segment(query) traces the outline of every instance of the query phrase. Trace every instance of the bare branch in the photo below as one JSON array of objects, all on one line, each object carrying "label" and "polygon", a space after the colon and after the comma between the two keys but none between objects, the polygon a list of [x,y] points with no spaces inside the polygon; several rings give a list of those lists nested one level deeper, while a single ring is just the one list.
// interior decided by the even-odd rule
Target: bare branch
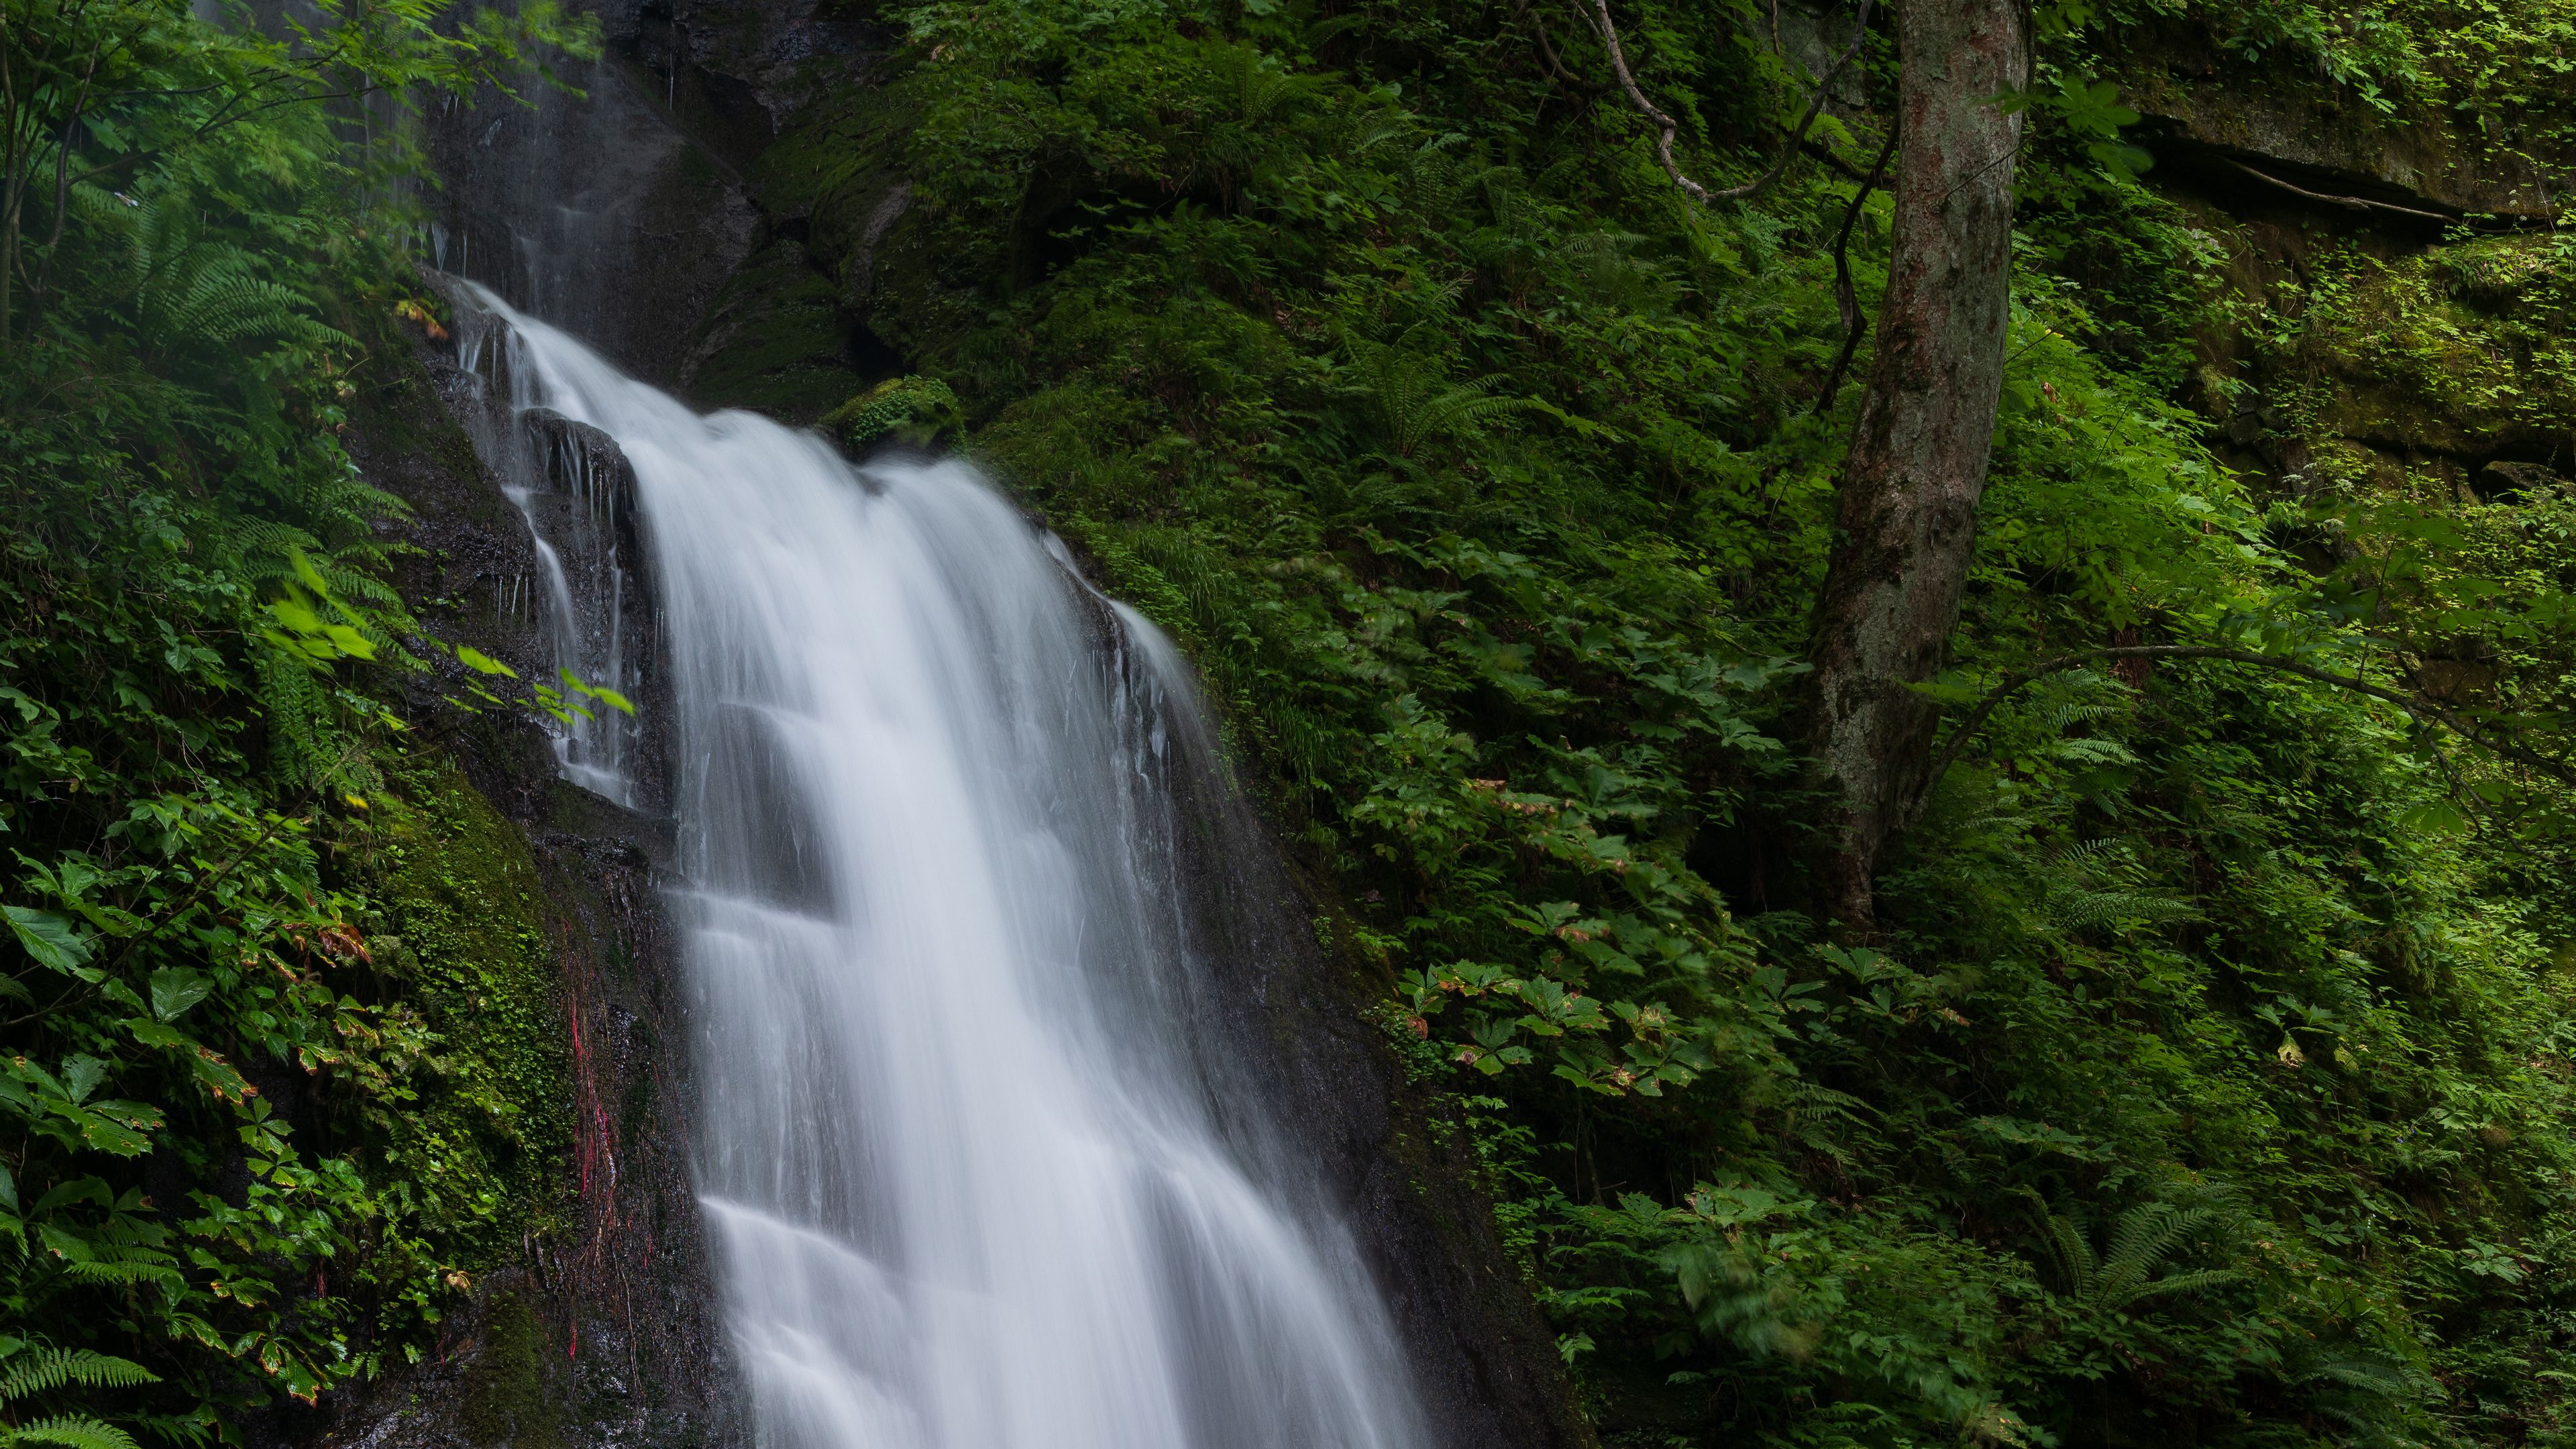
[{"label": "bare branch", "polygon": [[1549,38],[1544,23],[1529,14],[1529,0],[1518,0],[1514,13],[1514,22],[1528,21],[1539,53],[1551,76],[1584,96],[1598,95],[1605,87],[1579,79],[1568,70]]},{"label": "bare branch", "polygon": [[1848,264],[1847,244],[1867,199],[1877,187],[1896,146],[1898,127],[1891,123],[1870,171],[1857,189],[1845,213],[1835,239],[1836,298],[1844,332],[1842,343],[1815,405],[1819,412],[1831,407],[1854,356],[1866,319],[1862,316]]},{"label": "bare branch", "polygon": [[1818,80],[1816,91],[1778,160],[1756,180],[1736,188],[1713,190],[1688,177],[1679,167],[1672,154],[1679,123],[1648,99],[1633,77],[1606,0],[1593,0],[1596,26],[1604,42],[1620,87],[1638,112],[1659,130],[1655,148],[1660,162],[1675,184],[1687,195],[1704,206],[1720,200],[1747,200],[1761,193],[1781,177],[1802,152],[1809,131],[1830,93],[1832,82],[1857,55],[1867,38],[1867,25],[1875,0],[1861,0],[1855,17],[1852,43]]},{"label": "bare branch", "polygon": [[[56,143],[53,215],[44,265],[30,282],[28,324],[31,328],[41,320],[48,301],[54,264],[66,223],[70,185],[69,166],[74,136],[91,104],[92,90],[101,61],[108,52],[104,35],[95,44],[72,109]],[[123,50],[130,36],[118,41],[117,50]]]},{"label": "bare branch", "polygon": [[1803,144],[1804,153],[1818,160],[1845,179],[1857,183],[1867,182],[1872,190],[1887,190],[1885,178],[1866,171],[1843,157],[1828,144],[1811,139]]}]

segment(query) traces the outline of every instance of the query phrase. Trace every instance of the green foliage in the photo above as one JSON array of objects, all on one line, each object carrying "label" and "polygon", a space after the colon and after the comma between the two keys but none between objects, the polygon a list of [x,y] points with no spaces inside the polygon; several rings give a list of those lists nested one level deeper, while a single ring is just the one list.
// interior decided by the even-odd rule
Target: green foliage
[{"label": "green foliage", "polygon": [[[1693,209],[1670,186],[1577,5],[1014,4],[902,8],[913,42],[878,93],[827,99],[764,165],[763,184],[811,212],[820,262],[860,268],[848,302],[918,376],[954,389],[980,453],[1193,653],[1333,905],[1320,928],[1350,968],[1387,983],[1407,1060],[1457,1072],[1517,1188],[1503,1210],[1606,1439],[1621,1444],[2498,1442],[2565,1432],[2564,1364],[2569,995],[2556,788],[2364,697],[2225,662],[2105,665],[2017,692],[1982,726],[1882,884],[1883,940],[1825,941],[1808,911],[1805,785],[1789,749],[1805,623],[1855,395],[1815,395],[1841,339],[1828,251],[1854,187],[1815,163],[1753,207]],[[2552,10],[2054,7],[2027,158],[2010,364],[1968,613],[1936,699],[1963,705],[2032,660],[2139,640],[2224,645],[2420,691],[2438,661],[2475,662],[2440,693],[2472,728],[2548,750],[2568,663],[2553,481],[2466,507],[2358,468],[2290,497],[2228,465],[2233,404],[2260,389],[2267,429],[2325,433],[2357,367],[2415,380],[2450,427],[2565,429],[2546,238],[2456,242],[2417,266],[2322,242],[2300,291],[2249,289],[2242,238],[2143,186],[2115,73],[2142,39],[2201,36],[2246,77],[2302,67],[2372,115],[2512,86],[2547,101]],[[1683,124],[1684,170],[1720,185],[1763,167],[1805,96],[1760,7],[1620,6],[1640,82]],[[1885,203],[1863,197],[1850,260],[1865,304],[1885,272]],[[2380,271],[2410,279],[2409,329],[2332,330],[2386,305]],[[1875,153],[1874,119],[1852,116],[1820,133],[1854,173]],[[1874,45],[1866,92],[1884,102],[1890,56]]]},{"label": "green foliage", "polygon": [[[1858,295],[1884,278],[1887,212],[1849,180],[1876,152],[1871,112],[1839,104],[1811,161],[1756,206],[1695,209],[1673,191],[1578,5],[1009,3],[894,6],[908,43],[871,90],[827,97],[760,162],[760,182],[906,369],[825,418],[849,447],[963,437],[1191,651],[1325,897],[1318,933],[1375,984],[1409,1064],[1464,1091],[1506,1233],[1611,1444],[2550,1443],[2576,1430],[2569,1400],[2571,901],[2556,786],[2368,698],[2217,660],[2066,671],[2006,698],[1978,730],[1882,883],[1882,939],[1826,940],[1809,911],[1806,784],[1791,750],[1804,627],[1855,397],[1819,395],[1842,338],[1829,247],[1850,210]],[[387,290],[389,218],[349,199],[391,156],[351,158],[314,104],[340,72],[451,85],[559,20],[404,31],[408,10],[330,10],[303,50],[197,29],[176,8],[105,7],[139,66],[102,89],[33,54],[48,99],[10,123],[31,304],[5,377],[0,754],[10,951],[0,1311],[38,1411],[14,1432],[68,1449],[124,1449],[112,1418],[185,1439],[274,1390],[308,1396],[398,1354],[533,1219],[567,1131],[534,874],[514,837],[369,691],[426,650],[383,579],[373,522],[397,508],[353,472],[335,437]],[[2225,224],[2141,185],[2122,64],[2177,34],[2339,116],[2401,114],[2511,157],[2559,135],[2565,18],[2550,6],[2262,4],[2045,6],[2005,395],[1967,614],[1937,700],[1964,705],[2033,660],[2140,639],[2245,648],[2431,697],[2472,730],[2548,750],[2570,686],[2568,482],[2541,464],[2460,477],[2474,443],[2567,435],[2567,258],[2553,236],[2454,237],[2418,256],[2328,238],[2276,269]],[[1810,79],[1757,4],[1619,6],[1639,80],[1682,125],[1687,171],[1722,183],[1766,166]],[[485,1438],[547,1438],[541,1332],[505,1306],[467,1417]],[[831,307],[797,274],[798,335],[733,355],[731,386],[808,394],[845,375],[814,339]],[[463,703],[571,714],[627,701],[458,648]],[[222,109],[255,80],[303,99],[252,119]],[[2303,461],[2276,485],[2229,466],[2257,444]],[[1857,83],[1883,114],[1892,57],[1875,41]],[[105,1378],[111,1339],[158,1380]]]},{"label": "green foliage", "polygon": [[123,1429],[93,1416],[78,1414],[26,1417],[18,1402],[72,1386],[105,1389],[135,1387],[157,1381],[153,1373],[127,1360],[84,1350],[35,1347],[16,1337],[0,1338],[0,1405],[9,1405],[13,1422],[0,1424],[0,1442],[12,1446],[42,1444],[67,1449],[137,1449],[134,1439]]},{"label": "green foliage", "polygon": [[[404,216],[364,204],[396,153],[347,145],[331,105],[361,73],[381,84],[459,84],[518,63],[524,44],[584,34],[541,5],[512,20],[331,3],[299,12],[290,42],[195,21],[183,4],[9,2],[0,50],[13,83],[0,115],[7,186],[0,264],[24,305],[0,336],[0,841],[8,935],[1,939],[0,1180],[0,1389],[12,1442],[132,1449],[131,1433],[204,1444],[233,1412],[321,1391],[413,1353],[452,1296],[543,1213],[560,1126],[514,1105],[562,1095],[535,1032],[547,979],[526,890],[480,911],[516,927],[466,963],[400,934],[428,916],[383,863],[438,798],[380,691],[387,671],[420,667],[377,528],[402,506],[362,478],[338,439],[396,291]],[[511,1008],[487,1026],[446,988],[463,972]],[[556,703],[605,696],[568,682]]]},{"label": "green foliage", "polygon": [[[260,259],[234,242],[206,239],[189,208],[168,206],[144,181],[188,173],[219,147],[264,180],[287,182],[339,161],[345,147],[314,126],[331,103],[433,87],[461,97],[480,84],[509,88],[556,46],[596,54],[596,21],[567,16],[554,0],[448,17],[443,6],[324,0],[271,24],[210,25],[172,0],[11,0],[0,9],[11,83],[0,89],[0,346],[8,345],[62,297],[102,279],[71,277],[63,262],[122,270],[144,336],[231,341],[274,330],[316,328],[291,287],[257,275]],[[106,248],[77,232],[76,215],[95,226],[121,203],[141,214],[120,227],[129,245]],[[356,163],[372,169],[402,163],[398,129]]]},{"label": "green foliage", "polygon": [[549,1397],[545,1367],[547,1342],[543,1327],[522,1299],[514,1295],[502,1298],[487,1315],[482,1345],[468,1370],[460,1419],[467,1433],[478,1446],[523,1446],[527,1449],[552,1449],[560,1443],[561,1406]]}]

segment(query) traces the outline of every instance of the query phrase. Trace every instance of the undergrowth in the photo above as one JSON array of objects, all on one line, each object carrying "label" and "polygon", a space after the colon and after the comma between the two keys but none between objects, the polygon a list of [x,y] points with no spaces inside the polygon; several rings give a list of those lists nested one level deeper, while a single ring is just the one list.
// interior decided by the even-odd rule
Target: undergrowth
[{"label": "undergrowth", "polygon": [[[1578,5],[1012,3],[893,6],[910,39],[873,90],[822,101],[761,163],[764,201],[806,211],[826,270],[866,263],[846,305],[964,411],[965,441],[1191,651],[1329,898],[1324,935],[1393,997],[1392,1031],[1475,1094],[1504,1213],[1605,1442],[1632,1444],[2551,1442],[2567,1431],[2571,1002],[2558,786],[2364,695],[2240,663],[2135,661],[2058,673],[2005,699],[1944,779],[1882,887],[1882,937],[1837,940],[1808,893],[1810,786],[1795,752],[1804,628],[1858,386],[1821,393],[1841,339],[1831,242],[1857,207],[1848,263],[1865,310],[1885,274],[1884,198],[1859,197],[1892,79],[1882,38],[1808,161],[1758,204],[1699,210],[1669,184]],[[2564,429],[2555,365],[2381,325],[2358,302],[2387,247],[2363,235],[2266,274],[2224,213],[2142,181],[2105,76],[2177,33],[2249,78],[2300,76],[2364,119],[2436,109],[2528,128],[2566,111],[2553,7],[2050,7],[2024,166],[2010,365],[1968,614],[1938,693],[1958,716],[2011,670],[2088,646],[2220,645],[2434,692],[2548,756],[2569,659],[2555,492],[2497,502],[2361,474],[2316,488],[2297,460],[2334,446],[2334,367],[2445,380],[2431,411],[2475,430],[2499,409]],[[1704,178],[1761,169],[1823,55],[1758,5],[1617,6],[1634,60]],[[2438,247],[2414,313],[2557,286],[2556,247],[2462,236]],[[2487,310],[2551,360],[2553,306]]]},{"label": "undergrowth", "polygon": [[455,786],[387,702],[399,672],[420,665],[380,527],[403,513],[344,452],[345,403],[372,374],[410,274],[385,180],[405,165],[400,137],[361,147],[341,78],[459,86],[588,30],[537,4],[510,21],[326,4],[290,44],[165,3],[8,1],[0,32],[8,325],[0,331],[0,842],[8,960],[0,974],[0,1389],[7,1442],[87,1449],[235,1441],[253,1413],[418,1358],[449,1311],[552,1210],[565,1098],[525,845]]}]

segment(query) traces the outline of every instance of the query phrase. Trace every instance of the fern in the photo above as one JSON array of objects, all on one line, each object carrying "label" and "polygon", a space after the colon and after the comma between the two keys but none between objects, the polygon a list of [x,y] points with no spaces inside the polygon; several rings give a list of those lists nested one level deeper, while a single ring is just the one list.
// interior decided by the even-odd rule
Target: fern
[{"label": "fern", "polygon": [[195,208],[183,202],[167,204],[155,194],[123,197],[79,187],[76,202],[92,223],[123,237],[122,249],[102,249],[102,259],[122,266],[112,285],[130,298],[136,331],[148,344],[166,351],[227,349],[255,339],[356,350],[355,340],[317,320],[309,297],[260,275],[259,258],[232,243],[206,238]]},{"label": "fern", "polygon": [[2151,888],[2149,873],[2127,842],[2099,838],[2052,851],[2043,878],[2047,884],[2044,910],[2051,924],[2074,931],[2103,927],[2130,929],[2194,919],[2199,915],[2194,905]]},{"label": "fern", "polygon": [[2313,1341],[2293,1345],[2285,1355],[2280,1376],[2293,1388],[2303,1392],[2310,1412],[2343,1428],[2355,1444],[2371,1449],[2406,1442],[2391,1430],[2391,1423],[2407,1406],[2438,1394],[2442,1386],[2428,1374],[2383,1349],[2351,1342]]},{"label": "fern", "polygon": [[2095,1292],[2098,1261],[2090,1243],[2078,1226],[2066,1217],[2048,1213],[2043,1220],[2042,1241],[2049,1251],[2059,1274],[2063,1294],[2079,1300],[2089,1300]]},{"label": "fern", "polygon": [[131,1387],[158,1381],[155,1374],[127,1360],[84,1350],[43,1348],[28,1350],[29,1356],[10,1366],[0,1378],[0,1404],[71,1385],[83,1387]]},{"label": "fern", "polygon": [[2114,1222],[2105,1251],[2097,1253],[2086,1232],[2071,1217],[2044,1213],[2040,1236],[2060,1275],[2061,1295],[2100,1312],[2123,1312],[2149,1300],[2199,1292],[2241,1281],[2246,1275],[2233,1268],[2200,1269],[2154,1276],[2156,1269],[2192,1238],[2224,1224],[2220,1210],[2210,1206],[2188,1206],[2154,1200],[2128,1209]]},{"label": "fern", "polygon": [[63,1449],[138,1449],[134,1439],[122,1429],[92,1416],[70,1415],[34,1420],[10,1430],[0,1431],[0,1441],[12,1446],[23,1444],[46,1444],[59,1446]]},{"label": "fern", "polygon": [[150,1283],[176,1288],[183,1282],[183,1276],[166,1255],[133,1249],[118,1250],[106,1245],[93,1245],[94,1250],[115,1254],[66,1263],[63,1270],[74,1280],[86,1283],[131,1285]]},{"label": "fern", "polygon": [[1393,459],[1414,460],[1430,445],[1452,436],[1476,436],[1486,421],[1530,408],[1529,399],[1493,395],[1491,378],[1451,384],[1438,361],[1395,346],[1352,339],[1350,343],[1356,392],[1381,434],[1384,450]]},{"label": "fern", "polygon": [[[158,1382],[158,1376],[131,1361],[90,1351],[60,1348],[27,1349],[0,1376],[0,1406],[67,1387],[96,1388],[131,1388]],[[0,1425],[0,1449],[37,1444],[52,1445],[62,1449],[138,1449],[129,1432],[90,1414],[63,1414],[27,1420],[14,1426]]]}]

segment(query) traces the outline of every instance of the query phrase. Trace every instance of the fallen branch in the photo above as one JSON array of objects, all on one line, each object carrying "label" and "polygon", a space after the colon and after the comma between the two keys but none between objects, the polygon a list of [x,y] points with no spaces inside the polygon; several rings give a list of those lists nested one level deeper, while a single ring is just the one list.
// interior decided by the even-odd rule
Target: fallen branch
[{"label": "fallen branch", "polygon": [[2481,749],[2534,770],[2562,784],[2576,786],[2576,774],[2565,765],[2508,742],[2490,738],[2453,711],[2424,698],[2273,655],[2217,647],[2174,645],[2104,647],[2049,659],[2007,676],[1959,725],[1934,760],[1907,813],[1915,814],[1982,724],[2005,698],[2043,677],[2107,659],[2211,660],[2256,665],[2396,704],[2420,721],[2438,724]]},{"label": "fallen branch", "polygon": [[1888,189],[1884,177],[1867,172],[1845,159],[1828,144],[1810,138],[1803,146],[1804,153],[1816,159],[1847,180],[1856,183],[1867,183],[1871,189],[1881,190]]},{"label": "fallen branch", "polygon": [[1867,38],[1867,24],[1875,0],[1860,0],[1850,45],[1819,79],[1816,91],[1780,157],[1767,171],[1748,184],[1725,190],[1712,190],[1685,175],[1672,156],[1679,123],[1647,99],[1630,70],[1606,0],[1593,0],[1595,17],[1619,83],[1634,108],[1659,130],[1655,148],[1660,162],[1679,189],[1703,206],[1719,200],[1743,200],[1759,194],[1780,178],[1803,151],[1807,135],[1830,92],[1832,82],[1858,53]]},{"label": "fallen branch", "polygon": [[2311,201],[2355,211],[2377,210],[2451,225],[2460,222],[2460,217],[2365,198],[2325,194],[2305,189],[2229,157],[2219,157],[2223,163],[2256,179]]}]

